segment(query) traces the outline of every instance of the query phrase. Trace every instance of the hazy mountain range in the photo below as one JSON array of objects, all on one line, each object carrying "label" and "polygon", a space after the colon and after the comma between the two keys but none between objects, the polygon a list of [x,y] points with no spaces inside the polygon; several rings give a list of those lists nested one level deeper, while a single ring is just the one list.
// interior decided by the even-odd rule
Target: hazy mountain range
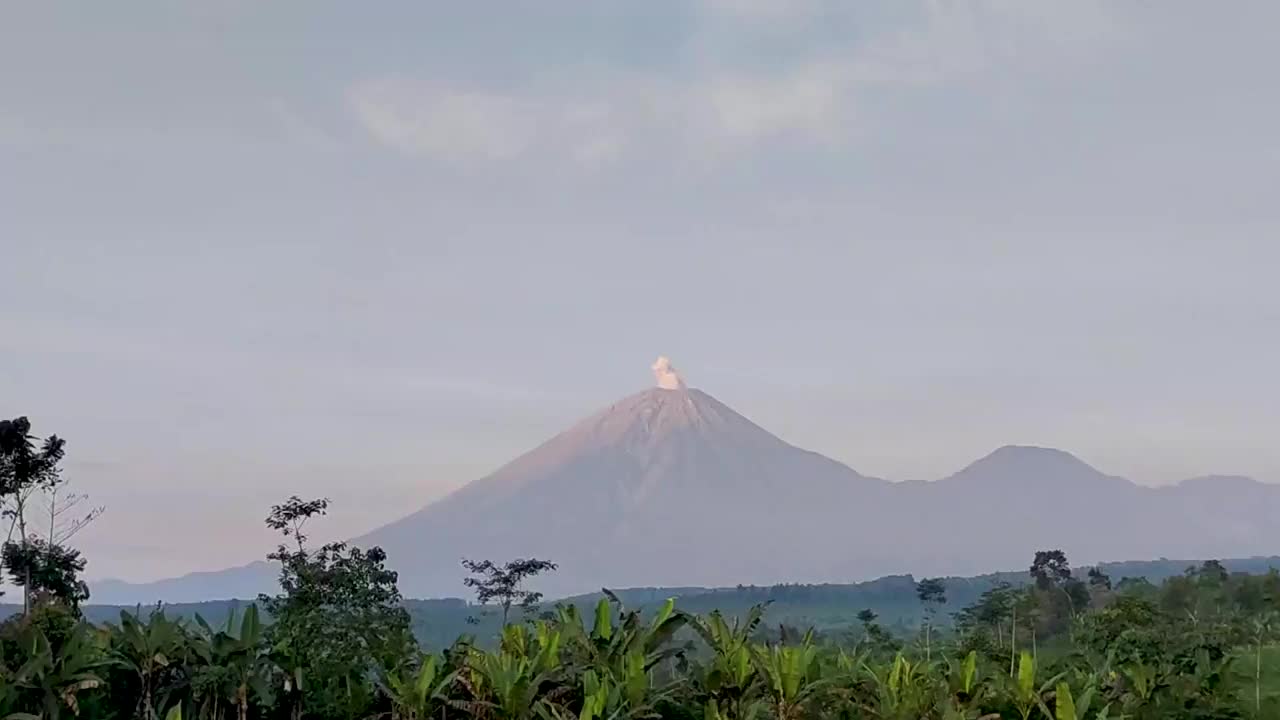
[{"label": "hazy mountain range", "polygon": [[[1278,549],[1270,532],[1280,518],[1280,487],[1240,477],[1205,477],[1155,489],[1100,472],[1067,452],[1036,447],[1005,446],[939,481],[895,483],[867,476],[822,455],[790,445],[700,390],[688,388],[658,367],[660,386],[622,399],[499,469],[406,517],[353,540],[354,545],[385,547],[407,598],[463,595],[460,557],[501,560],[532,556],[560,562],[560,570],[539,586],[552,597],[587,592],[603,587],[704,586],[790,582],[848,582],[897,573],[958,575],[1026,565],[1036,548],[1062,547],[1076,563],[1168,557],[1241,557],[1272,554]],[[102,603],[181,602],[252,595],[275,588],[276,567],[264,563],[136,585],[110,580],[94,584],[93,601]]]}]

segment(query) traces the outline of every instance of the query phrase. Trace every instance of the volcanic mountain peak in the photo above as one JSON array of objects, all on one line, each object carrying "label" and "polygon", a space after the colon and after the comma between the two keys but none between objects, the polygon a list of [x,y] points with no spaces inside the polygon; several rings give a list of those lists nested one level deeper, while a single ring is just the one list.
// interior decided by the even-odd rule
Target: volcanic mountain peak
[{"label": "volcanic mountain peak", "polygon": [[651,368],[655,375],[656,384],[660,388],[672,390],[679,389],[686,387],[684,380],[669,359],[665,356],[659,356]]},{"label": "volcanic mountain peak", "polygon": [[614,446],[625,447],[646,446],[679,437],[711,437],[736,445],[776,445],[782,442],[776,437],[703,391],[691,388],[668,389],[656,387],[626,397],[574,426],[553,441],[557,444],[566,443],[579,447],[596,446]]},{"label": "volcanic mountain peak", "polygon": [[[669,361],[662,357],[653,365],[657,385],[612,404],[488,475],[403,518],[352,540],[356,547],[380,546],[387,551],[407,597],[431,597],[463,591],[458,558],[546,557],[560,563],[561,571],[540,580],[539,591],[564,596],[603,587],[768,584],[791,581],[841,581],[909,570],[932,574],[969,573],[1024,563],[1027,548],[1061,547],[1074,558],[1154,557],[1163,552],[1192,558],[1270,553],[1268,529],[1280,515],[1280,488],[1238,479],[1195,481],[1154,492],[1101,472],[1067,452],[1040,447],[1004,446],[942,482],[896,484],[863,476],[839,462],[788,444],[702,391],[688,387]],[[259,564],[214,575],[186,578],[134,589],[129,602],[225,596],[226,588],[270,588],[269,567]],[[904,527],[928,528],[928,532],[902,533]]]}]

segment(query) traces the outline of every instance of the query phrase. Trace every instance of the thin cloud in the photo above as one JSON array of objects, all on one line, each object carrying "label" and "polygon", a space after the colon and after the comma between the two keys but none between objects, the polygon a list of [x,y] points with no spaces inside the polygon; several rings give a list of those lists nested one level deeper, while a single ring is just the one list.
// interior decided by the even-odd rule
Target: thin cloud
[{"label": "thin cloud", "polygon": [[[610,66],[585,73],[573,68],[541,68],[516,91],[438,83],[399,76],[376,78],[357,84],[348,93],[349,104],[360,125],[376,142],[400,152],[454,164],[492,164],[534,158],[593,169],[657,155],[693,160],[740,155],[788,142],[832,148],[845,146],[864,131],[863,119],[883,105],[880,90],[917,90],[988,73],[1015,71],[1029,63],[1045,63],[1080,55],[1082,43],[1091,47],[1100,41],[1106,18],[1094,4],[1084,1],[1077,12],[991,0],[976,5],[922,2],[912,19],[853,42],[817,44],[762,68],[707,55],[663,71],[642,72]],[[812,14],[822,3],[728,2],[710,2],[708,25],[737,22],[722,15],[762,18]],[[728,34],[749,48],[749,32]]]},{"label": "thin cloud", "polygon": [[629,142],[628,135],[637,129],[634,123],[628,123],[623,114],[643,112],[641,98],[587,93],[504,93],[478,88],[459,88],[395,77],[378,79],[359,84],[348,93],[348,102],[361,126],[378,143],[408,155],[430,158],[449,164],[491,164],[538,156],[587,168],[604,166],[622,157]]},{"label": "thin cloud", "polygon": [[348,94],[352,110],[365,131],[380,144],[409,155],[428,157],[450,163],[498,163],[536,156],[571,160],[581,167],[594,168],[653,151],[699,153],[738,150],[783,134],[826,143],[839,135],[849,115],[838,67],[807,66],[770,76],[722,75],[682,82],[659,77],[642,78],[628,73],[607,74],[566,89],[552,88],[505,94],[481,90],[445,89],[403,79],[381,79],[359,85]]},{"label": "thin cloud", "polygon": [[751,142],[789,133],[805,136],[812,140],[825,143],[837,142],[846,134],[853,119],[854,106],[847,87],[853,77],[849,67],[838,64],[815,63],[777,77],[759,77],[745,76],[717,79],[708,85],[706,94],[712,115],[710,133],[722,140],[733,142]]},{"label": "thin cloud", "polygon": [[363,127],[380,142],[408,153],[450,158],[478,158],[490,160],[503,160],[525,153],[535,140],[544,114],[535,101],[484,91],[437,88],[393,78],[374,81],[357,86],[350,94],[349,101]]}]

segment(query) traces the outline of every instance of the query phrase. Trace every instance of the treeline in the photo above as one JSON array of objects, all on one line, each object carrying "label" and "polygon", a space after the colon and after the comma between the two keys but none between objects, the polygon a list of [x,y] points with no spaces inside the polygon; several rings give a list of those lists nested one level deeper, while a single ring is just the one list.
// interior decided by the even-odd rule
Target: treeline
[{"label": "treeline", "polygon": [[[861,626],[857,616],[861,610],[872,610],[881,624],[899,634],[910,633],[922,623],[924,611],[916,596],[916,579],[907,574],[852,584],[785,584],[715,588],[691,587],[630,588],[614,592],[626,605],[648,611],[660,607],[667,598],[676,597],[682,610],[704,614],[716,608],[729,615],[741,615],[757,604],[767,604],[766,624],[813,628],[823,634],[834,634]],[[453,643],[459,635],[472,634],[485,647],[496,644],[502,626],[497,616],[462,598],[404,599],[414,635],[424,648],[441,649]],[[976,577],[943,577],[946,601],[940,610],[944,623],[951,613],[977,602],[987,590],[1006,584],[1018,588],[1032,583],[1026,571],[995,573]],[[1097,568],[1120,584],[1144,580],[1156,584],[1200,565],[1199,561],[1157,560],[1101,564]],[[198,613],[215,625],[221,625],[231,613],[242,613],[251,600],[218,600],[193,603],[165,603],[164,608],[168,617],[193,619]],[[1280,566],[1280,557],[1226,559],[1220,563],[1228,572],[1263,575]],[[151,607],[85,604],[81,607],[85,618],[96,623],[116,621],[122,609],[146,616]],[[560,600],[589,612],[603,594],[595,593]],[[0,618],[22,613],[22,605],[0,605]]]},{"label": "treeline", "polygon": [[[1111,576],[1101,567],[1077,571],[1060,550],[1038,550],[1020,582],[995,581],[959,608],[955,594],[973,589],[938,578],[891,578],[894,598],[914,597],[920,623],[889,627],[872,607],[844,607],[856,617],[854,626],[817,630],[764,622],[768,603],[796,600],[789,588],[740,613],[679,607],[671,600],[641,609],[607,590],[588,612],[571,603],[548,606],[526,581],[556,566],[543,559],[463,562],[480,607],[446,600],[434,610],[467,613],[471,629],[498,624],[492,645],[466,632],[434,651],[424,651],[382,549],[307,543],[307,526],[328,510],[328,500],[292,498],[272,508],[265,521],[282,539],[268,556],[279,566],[279,589],[218,623],[173,617],[162,608],[140,613],[122,612],[113,623],[91,623],[83,617],[82,559],[63,543],[10,538],[27,562],[4,569],[24,584],[24,612],[0,624],[0,718],[252,718],[537,720],[663,718],[686,720],[938,720],[1215,719],[1280,717],[1280,663],[1273,646],[1280,623],[1280,573],[1240,574],[1212,560],[1159,582]],[[26,459],[55,445],[30,437],[25,425],[19,442],[11,436],[0,457],[0,488],[18,487],[34,465]],[[58,456],[41,471],[57,477]]]},{"label": "treeline", "polygon": [[[141,619],[123,612],[118,623],[96,626],[78,619],[70,606],[49,598],[0,627],[0,649],[4,656],[0,714],[23,712],[41,717],[142,718],[429,718],[551,720],[653,717],[710,720],[1033,718],[1227,719],[1280,717],[1275,687],[1280,671],[1273,649],[1280,573],[1258,576],[1225,573],[1212,561],[1163,583],[1092,584],[1088,601],[1064,587],[1075,578],[1066,571],[1055,582],[995,587],[949,622],[935,611],[918,631],[904,635],[884,629],[872,611],[863,611],[856,633],[822,633],[766,624],[762,605],[735,619],[715,610],[704,615],[684,612],[670,601],[649,612],[628,609],[619,598],[604,596],[591,613],[572,606],[537,607],[513,584],[487,584],[510,614],[497,645],[486,649],[464,635],[439,653],[421,652],[408,629],[408,621],[377,555],[344,550],[322,563],[303,546],[282,565],[282,594],[264,599],[277,619],[266,625],[254,605],[221,627],[169,618],[161,608]],[[941,584],[917,583],[918,601],[937,604]]]}]

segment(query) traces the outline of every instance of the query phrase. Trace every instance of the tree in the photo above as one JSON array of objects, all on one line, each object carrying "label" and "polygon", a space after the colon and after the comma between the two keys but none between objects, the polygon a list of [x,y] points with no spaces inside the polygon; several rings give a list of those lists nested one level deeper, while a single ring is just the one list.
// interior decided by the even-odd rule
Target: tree
[{"label": "tree", "polygon": [[[329,504],[329,498],[318,498],[305,501],[293,494],[284,504],[273,505],[268,516],[264,522],[269,528],[279,531],[285,539],[292,538],[297,546],[299,554],[304,554],[306,537],[301,531],[310,518],[326,515]],[[277,556],[271,556],[271,559],[282,559],[286,554],[285,546],[281,545],[277,551]]]},{"label": "tree", "polygon": [[314,551],[307,547],[301,529],[310,518],[326,513],[328,500],[303,501],[295,496],[273,508],[265,523],[296,544],[296,551],[282,543],[269,557],[281,563],[281,593],[273,597],[262,595],[260,601],[273,621],[266,634],[285,676],[282,680],[293,717],[301,718],[305,709],[307,717],[337,717],[364,716],[374,698],[368,679],[377,668],[392,666],[416,647],[410,631],[410,621],[397,586],[397,574],[386,567],[386,553],[376,546],[365,550],[331,542]]},{"label": "tree", "polygon": [[924,578],[916,586],[916,595],[924,607],[925,621],[925,639],[926,661],[931,660],[931,633],[938,608],[946,602],[946,590],[944,582],[941,578]]},{"label": "tree", "polygon": [[1003,650],[1005,641],[1005,634],[1004,630],[1006,623],[1010,623],[1010,645],[1014,642],[1014,631],[1011,623],[1014,613],[1014,606],[1018,592],[1008,582],[1001,582],[982,593],[976,602],[955,614],[955,621],[958,628],[965,632],[985,630],[993,636],[995,646]]},{"label": "tree", "polygon": [[489,560],[475,562],[464,558],[461,563],[473,576],[464,579],[464,585],[475,590],[478,602],[483,605],[495,600],[502,609],[502,624],[504,628],[508,625],[509,610],[513,605],[526,609],[534,608],[544,595],[540,592],[521,589],[524,581],[545,572],[557,570],[557,563],[532,558],[512,560],[501,567]]},{"label": "tree", "polygon": [[1090,597],[1087,586],[1074,578],[1068,559],[1063,551],[1057,549],[1037,551],[1029,571],[1034,583],[1031,609],[1036,620],[1044,623],[1045,629],[1051,634],[1069,626],[1078,609],[1087,607]]},{"label": "tree", "polygon": [[1105,590],[1112,590],[1112,582],[1109,576],[1102,570],[1098,567],[1089,568],[1088,575],[1088,584],[1093,588],[1099,588]]},{"label": "tree", "polygon": [[1229,577],[1229,573],[1219,560],[1213,559],[1204,561],[1196,573],[1201,583],[1210,587],[1218,587],[1226,583]]},{"label": "tree", "polygon": [[46,598],[61,601],[78,614],[81,603],[89,598],[89,591],[86,583],[79,579],[79,574],[85,569],[86,561],[77,550],[49,543],[39,538],[31,538],[25,543],[6,542],[0,550],[3,564],[14,584],[23,587],[30,606],[32,600]]},{"label": "tree", "polygon": [[[1038,602],[1038,598],[1034,587],[1020,589],[1014,593],[1011,620],[1011,647],[1012,645],[1010,675],[1013,676],[1015,669],[1012,661],[1019,657],[1017,638],[1017,631],[1021,622],[1021,627],[1026,629],[1029,636],[1032,658],[1038,656],[1037,641],[1037,625],[1042,615]],[[1024,639],[1024,648],[1026,647],[1026,640]]]},{"label": "tree", "polygon": [[1030,574],[1037,587],[1042,590],[1048,590],[1061,585],[1072,577],[1071,569],[1065,553],[1061,549],[1037,551],[1030,567]]},{"label": "tree", "polygon": [[879,616],[868,607],[858,612],[856,616],[862,626],[862,639],[872,651],[886,652],[897,649],[897,644],[892,634],[877,622]]},{"label": "tree", "polygon": [[1073,578],[1067,581],[1063,586],[1063,590],[1068,602],[1071,613],[1077,613],[1087,608],[1092,600],[1088,584]]},{"label": "tree", "polygon": [[[36,439],[31,433],[31,423],[25,416],[11,420],[0,421],[0,499],[4,504],[3,515],[11,520],[6,545],[11,544],[16,529],[20,545],[25,546],[30,543],[27,512],[30,499],[38,491],[56,486],[60,478],[60,463],[65,453],[65,441],[55,435],[47,437],[37,450]],[[32,590],[31,578],[24,576],[22,585],[24,589],[24,614],[30,610]],[[21,556],[29,559],[29,548],[24,547]],[[29,562],[23,573],[34,569]]]},{"label": "tree", "polygon": [[1116,584],[1115,588],[1118,593],[1125,595],[1148,597],[1153,596],[1157,593],[1157,589],[1146,577],[1135,577],[1125,576]]},{"label": "tree", "polygon": [[[39,596],[64,602],[78,614],[80,602],[88,598],[88,587],[77,578],[87,564],[80,554],[66,544],[73,536],[100,516],[104,507],[90,507],[81,514],[87,495],[64,492],[67,481],[62,477],[60,464],[65,454],[65,441],[53,434],[37,445],[37,438],[31,434],[31,423],[25,416],[0,422],[0,504],[10,524],[6,540],[0,550],[0,559],[13,583],[24,589],[24,614],[29,613],[34,598]],[[47,527],[37,534],[38,516],[32,501],[43,496]]]},{"label": "tree", "polygon": [[63,479],[46,488],[44,502],[46,528],[43,535],[49,546],[64,545],[84,528],[100,517],[105,510],[104,506],[85,507],[89,495],[66,491],[70,481]]}]

